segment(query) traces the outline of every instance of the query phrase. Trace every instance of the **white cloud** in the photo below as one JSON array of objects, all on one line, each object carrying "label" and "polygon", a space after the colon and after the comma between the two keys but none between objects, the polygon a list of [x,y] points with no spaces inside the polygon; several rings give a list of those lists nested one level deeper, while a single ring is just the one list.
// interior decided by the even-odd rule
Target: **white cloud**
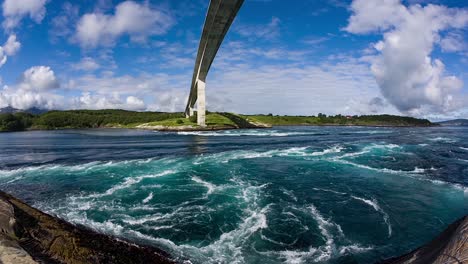
[{"label": "white cloud", "polygon": [[10,30],[15,28],[25,16],[28,16],[37,23],[40,23],[43,19],[46,13],[45,6],[48,0],[5,0],[2,5],[3,11],[3,15],[5,19],[3,22],[3,26],[6,30]]},{"label": "white cloud", "polygon": [[137,111],[141,111],[147,109],[144,101],[134,96],[129,96],[122,100],[122,97],[117,94],[111,94],[111,96],[105,96],[101,95],[93,94],[89,92],[85,92],[79,97],[73,98],[71,103],[73,109],[121,109]]},{"label": "white cloud", "polygon": [[21,43],[19,43],[16,39],[16,35],[10,35],[4,46],[0,46],[0,68],[7,62],[8,58],[8,56],[12,56],[16,54],[19,50],[21,47]]},{"label": "white cloud", "polygon": [[19,85],[20,89],[35,91],[40,91],[56,89],[60,87],[60,84],[55,75],[54,71],[50,67],[44,66],[34,66],[24,72],[21,78],[21,81]]},{"label": "white cloud", "polygon": [[249,38],[254,39],[264,39],[271,40],[276,38],[280,36],[280,32],[281,20],[276,17],[272,17],[271,21],[266,25],[236,25],[234,29],[239,35]]},{"label": "white cloud", "polygon": [[463,35],[452,32],[448,34],[439,42],[441,47],[444,52],[458,52],[463,51],[466,49],[466,45],[463,38]]},{"label": "white cloud", "polygon": [[4,44],[3,48],[5,52],[8,56],[12,56],[16,54],[20,49],[21,47],[21,43],[17,41],[16,35],[12,34],[14,35],[10,35],[6,43]]},{"label": "white cloud", "polygon": [[55,93],[55,90],[60,87],[60,85],[53,71],[49,67],[43,66],[35,66],[25,71],[22,75],[18,84],[12,87],[6,86],[0,91],[0,105],[6,106],[7,105],[20,109],[27,109],[32,107],[36,107],[48,109],[60,108],[64,102],[63,97]]},{"label": "white cloud", "polygon": [[72,68],[76,70],[87,71],[94,71],[100,68],[101,66],[93,58],[89,57],[84,57],[86,58],[82,58],[80,62],[77,63],[72,65]]},{"label": "white cloud", "polygon": [[375,32],[382,32],[383,40],[374,46],[379,54],[372,59],[372,71],[385,98],[402,112],[421,115],[425,111],[439,112],[452,111],[454,107],[459,105],[457,93],[463,86],[462,81],[454,76],[447,75],[444,65],[441,60],[430,58],[435,44],[439,44],[441,31],[462,28],[468,24],[468,11],[463,9],[448,8],[443,6],[431,5],[422,6],[414,5],[407,7],[398,0],[371,1],[363,0],[354,0],[351,7],[353,13],[345,30],[352,33],[361,34]]},{"label": "white cloud", "polygon": [[386,30],[400,23],[408,11],[401,3],[401,0],[384,0],[376,1],[354,0],[351,5],[351,10],[355,13],[349,18],[349,23],[345,30],[352,33],[361,34],[381,30]]},{"label": "white cloud", "polygon": [[146,40],[150,35],[161,35],[166,33],[174,23],[173,17],[166,12],[153,8],[147,3],[141,4],[131,1],[125,1],[116,6],[115,10],[115,14],[111,15],[100,13],[95,13],[85,14],[79,21],[77,25],[75,39],[82,47],[89,48],[100,46],[110,46],[115,44],[116,39],[123,35],[128,35],[134,41],[141,42]]},{"label": "white cloud", "polygon": [[8,58],[5,51],[4,51],[3,47],[0,46],[0,68],[6,63]]},{"label": "white cloud", "polygon": [[49,35],[52,41],[54,42],[61,38],[67,38],[73,35],[74,31],[73,25],[75,25],[79,18],[79,5],[74,5],[69,2],[65,2],[62,7],[60,14],[54,17],[51,21],[51,26],[49,31]]},{"label": "white cloud", "polygon": [[[367,104],[371,99],[380,95],[375,81],[369,72],[368,65],[349,58],[340,62],[326,61],[326,63],[315,65],[278,64],[258,66],[243,64],[232,65],[212,72],[207,82],[207,100],[209,109],[251,114],[262,113],[315,115],[321,112],[328,114],[362,114],[362,106],[357,107],[356,102],[363,101]],[[380,112],[393,110],[382,106]],[[214,69],[218,69],[215,64]]]}]

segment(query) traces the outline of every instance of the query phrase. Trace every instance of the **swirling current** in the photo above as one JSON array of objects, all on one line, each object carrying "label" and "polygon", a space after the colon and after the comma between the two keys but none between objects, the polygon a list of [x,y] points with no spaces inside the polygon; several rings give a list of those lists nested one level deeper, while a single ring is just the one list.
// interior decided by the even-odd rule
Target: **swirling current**
[{"label": "swirling current", "polygon": [[262,130],[238,130],[215,132],[183,132],[177,133],[113,129],[46,131],[0,134],[0,188],[47,212],[72,222],[139,243],[154,245],[169,252],[178,260],[192,263],[371,263],[407,252],[430,240],[456,219],[468,213],[468,129],[440,127],[426,128],[303,127],[282,127]]}]

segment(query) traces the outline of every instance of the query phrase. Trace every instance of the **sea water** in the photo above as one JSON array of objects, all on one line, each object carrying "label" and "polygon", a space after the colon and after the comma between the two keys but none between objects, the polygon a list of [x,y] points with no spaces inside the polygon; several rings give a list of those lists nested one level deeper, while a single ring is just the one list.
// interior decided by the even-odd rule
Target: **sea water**
[{"label": "sea water", "polygon": [[427,128],[300,127],[283,127],[263,130],[237,130],[217,132],[187,132],[173,133],[131,130],[73,130],[0,134],[0,188],[49,213],[74,223],[139,243],[153,245],[166,250],[179,260],[199,263],[371,263],[407,252],[432,239],[452,222],[468,213],[468,128]]}]

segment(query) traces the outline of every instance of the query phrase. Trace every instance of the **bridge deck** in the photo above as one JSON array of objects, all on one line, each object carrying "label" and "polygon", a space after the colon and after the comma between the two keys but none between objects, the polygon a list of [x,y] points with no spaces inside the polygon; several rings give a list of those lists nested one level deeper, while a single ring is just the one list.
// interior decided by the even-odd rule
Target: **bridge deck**
[{"label": "bridge deck", "polygon": [[217,53],[230,27],[242,5],[245,0],[211,0],[206,18],[195,65],[189,99],[186,108],[185,113],[190,114],[190,108],[193,108],[198,99],[198,81],[205,82],[209,71]]}]

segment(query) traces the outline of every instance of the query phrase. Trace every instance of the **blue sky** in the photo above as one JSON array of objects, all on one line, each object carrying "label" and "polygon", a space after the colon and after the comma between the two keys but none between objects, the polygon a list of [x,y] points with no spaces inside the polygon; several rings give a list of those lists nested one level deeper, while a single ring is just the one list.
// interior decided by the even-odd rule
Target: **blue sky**
[{"label": "blue sky", "polygon": [[[261,113],[315,115],[320,112],[330,114],[375,114],[380,113],[401,114],[438,119],[457,117],[468,117],[468,7],[465,0],[432,1],[366,0],[304,0],[300,1],[266,0],[246,0],[215,60],[207,81],[208,110],[231,111],[242,113]],[[2,48],[0,52],[0,75],[2,83],[0,90],[0,108],[9,105],[17,108],[80,109],[122,108],[131,110],[180,111],[184,109],[190,86],[196,52],[209,0],[124,1],[100,0],[63,1],[53,0],[2,0]]]}]

